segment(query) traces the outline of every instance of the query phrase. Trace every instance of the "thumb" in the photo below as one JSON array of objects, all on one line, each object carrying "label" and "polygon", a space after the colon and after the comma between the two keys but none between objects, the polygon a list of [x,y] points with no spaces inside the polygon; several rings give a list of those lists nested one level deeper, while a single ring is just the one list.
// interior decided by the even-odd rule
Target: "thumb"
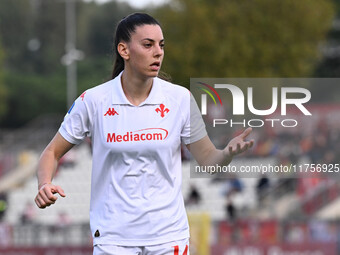
[{"label": "thumb", "polygon": [[56,193],[58,193],[60,196],[65,197],[66,197],[66,195],[63,189],[59,186],[55,186],[55,188],[53,188],[53,192]]},{"label": "thumb", "polygon": [[245,138],[252,132],[252,128],[250,127],[246,129],[240,136],[243,140]]}]

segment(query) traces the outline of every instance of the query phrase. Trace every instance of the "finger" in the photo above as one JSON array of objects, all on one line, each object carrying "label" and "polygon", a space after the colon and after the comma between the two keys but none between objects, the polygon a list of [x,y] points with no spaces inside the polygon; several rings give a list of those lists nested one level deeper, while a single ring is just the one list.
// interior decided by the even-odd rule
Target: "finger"
[{"label": "finger", "polygon": [[233,155],[233,147],[231,146],[228,147],[229,156],[232,157]]},{"label": "finger", "polygon": [[251,148],[254,144],[254,140],[252,139],[253,140],[249,141],[249,148]]},{"label": "finger", "polygon": [[50,206],[56,202],[52,202],[46,201],[48,202],[44,201],[41,197],[39,201],[43,201],[40,203],[42,203],[42,207],[41,208],[43,209]]},{"label": "finger", "polygon": [[57,199],[57,197],[53,195],[52,190],[53,189],[46,189],[45,191],[47,198],[51,201],[56,201]]},{"label": "finger", "polygon": [[51,198],[52,196],[53,200],[50,199],[46,193],[45,192],[49,189],[40,189],[39,192],[40,197],[41,197],[46,204],[51,204],[56,202],[54,201],[58,198],[56,197],[51,194]]},{"label": "finger", "polygon": [[254,142],[253,141],[252,139],[251,141],[249,141],[245,142],[245,144],[243,150],[244,151],[245,151],[251,148],[252,147]]},{"label": "finger", "polygon": [[249,145],[249,143],[244,143],[243,147],[241,148],[241,152],[243,152],[247,150]]},{"label": "finger", "polygon": [[239,144],[235,144],[237,145],[230,145],[229,148],[229,152],[230,156],[234,156],[238,154],[239,146]]},{"label": "finger", "polygon": [[248,128],[239,136],[242,136],[240,137],[244,139],[252,132],[252,128],[250,127]]},{"label": "finger", "polygon": [[232,146],[229,146],[229,155],[232,156],[233,156],[233,150]]},{"label": "finger", "polygon": [[240,143],[237,143],[237,147],[236,152],[238,154],[242,152],[241,150],[241,146]]},{"label": "finger", "polygon": [[40,209],[41,205],[37,198],[37,196],[34,200],[36,204]]},{"label": "finger", "polygon": [[39,196],[36,197],[38,198],[36,198],[40,206],[38,206],[42,209],[44,209],[46,206],[46,204],[44,200]]},{"label": "finger", "polygon": [[64,191],[60,186],[56,186],[55,189],[55,190],[60,196],[65,197],[66,197],[66,195]]}]

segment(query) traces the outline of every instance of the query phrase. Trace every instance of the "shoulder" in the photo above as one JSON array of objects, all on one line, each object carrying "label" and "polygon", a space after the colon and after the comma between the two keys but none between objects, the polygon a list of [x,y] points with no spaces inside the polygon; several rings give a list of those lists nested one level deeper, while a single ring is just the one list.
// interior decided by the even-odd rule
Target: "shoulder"
[{"label": "shoulder", "polygon": [[81,99],[86,102],[96,102],[104,100],[111,95],[113,83],[115,82],[112,80],[106,82],[93,87],[83,92],[80,96]]},{"label": "shoulder", "polygon": [[182,86],[163,80],[159,78],[156,78],[158,83],[159,83],[163,92],[166,96],[176,100],[177,102],[179,99],[183,99],[183,100],[191,98],[190,97],[190,91],[186,88]]}]

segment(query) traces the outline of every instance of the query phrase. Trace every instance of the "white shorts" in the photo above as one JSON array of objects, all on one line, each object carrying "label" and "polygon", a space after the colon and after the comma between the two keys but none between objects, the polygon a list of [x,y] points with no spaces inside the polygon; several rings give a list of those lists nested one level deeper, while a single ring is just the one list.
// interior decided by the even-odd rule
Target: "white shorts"
[{"label": "white shorts", "polygon": [[140,246],[136,247],[132,246],[106,245],[94,245],[93,255],[189,255],[189,238],[156,245],[144,246]]}]

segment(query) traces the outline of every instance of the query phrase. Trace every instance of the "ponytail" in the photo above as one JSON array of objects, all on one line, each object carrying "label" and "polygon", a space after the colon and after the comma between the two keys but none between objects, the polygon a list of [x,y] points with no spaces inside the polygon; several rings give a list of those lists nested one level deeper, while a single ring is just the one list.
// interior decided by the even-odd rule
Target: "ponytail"
[{"label": "ponytail", "polygon": [[124,69],[124,61],[123,59],[119,54],[116,48],[115,57],[115,61],[111,79],[113,79],[119,75]]}]

